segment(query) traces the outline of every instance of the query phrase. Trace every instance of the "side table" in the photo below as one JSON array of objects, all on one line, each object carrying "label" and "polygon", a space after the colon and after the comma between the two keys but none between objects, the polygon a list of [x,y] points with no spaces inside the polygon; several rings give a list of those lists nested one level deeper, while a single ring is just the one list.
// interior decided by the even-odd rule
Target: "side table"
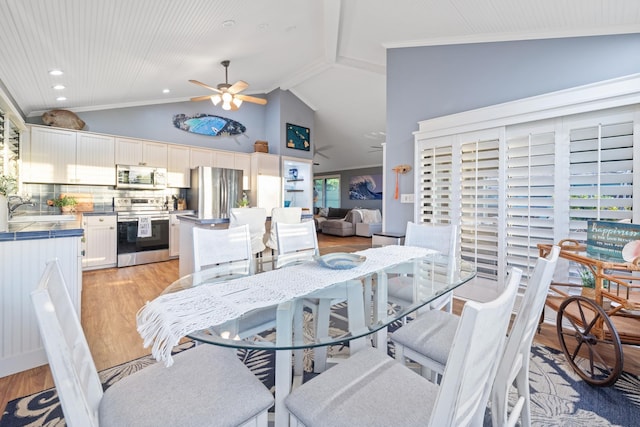
[{"label": "side table", "polygon": [[405,232],[380,232],[372,234],[372,247],[378,247],[390,245],[404,245]]}]

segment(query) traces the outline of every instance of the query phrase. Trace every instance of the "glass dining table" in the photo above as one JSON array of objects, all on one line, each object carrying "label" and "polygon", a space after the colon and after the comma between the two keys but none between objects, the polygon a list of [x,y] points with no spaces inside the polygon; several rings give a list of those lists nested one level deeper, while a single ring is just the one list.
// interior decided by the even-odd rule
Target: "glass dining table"
[{"label": "glass dining table", "polygon": [[[365,346],[374,345],[382,351],[387,351],[387,329],[391,324],[420,309],[475,277],[475,266],[467,261],[450,258],[432,250],[399,246],[386,246],[344,255],[347,261],[353,261],[349,269],[332,269],[322,262],[311,261],[251,276],[222,275],[214,269],[197,272],[180,278],[169,286],[158,299],[163,303],[154,309],[153,319],[170,311],[172,318],[189,318],[180,329],[173,330],[174,340],[181,334],[199,342],[237,349],[276,350],[275,375],[275,426],[287,426],[290,420],[283,400],[302,379],[302,350],[314,348],[315,372],[321,372],[325,366],[327,346],[348,344],[350,352],[355,352]],[[138,316],[138,329],[145,338],[140,326],[144,321]],[[175,313],[183,309],[184,315]]]}]

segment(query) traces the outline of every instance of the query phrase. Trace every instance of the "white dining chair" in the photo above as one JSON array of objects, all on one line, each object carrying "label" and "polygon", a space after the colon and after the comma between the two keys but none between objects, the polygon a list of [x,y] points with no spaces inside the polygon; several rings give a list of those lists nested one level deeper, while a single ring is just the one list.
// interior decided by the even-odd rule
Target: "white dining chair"
[{"label": "white dining chair", "polygon": [[[423,223],[417,224],[412,222],[408,222],[406,228],[404,246],[413,246],[436,250],[446,256],[453,263],[450,268],[455,269],[455,261],[459,257],[458,228],[452,224],[437,224]],[[412,302],[414,294],[413,289],[414,280],[405,276],[400,275],[389,279],[390,284],[389,289],[389,298],[392,302],[404,305]],[[454,293],[450,292],[445,295],[438,298],[431,302],[428,307],[430,309],[440,310],[444,308],[447,312],[452,312],[453,294]]]},{"label": "white dining chair", "polygon": [[230,228],[236,227],[240,225],[248,224],[251,238],[251,251],[253,256],[252,267],[253,274],[258,271],[261,264],[258,259],[266,248],[264,241],[266,230],[266,223],[267,213],[265,208],[251,207],[253,208],[232,208],[230,214]]},{"label": "white dining chair", "polygon": [[244,276],[252,274],[252,255],[249,225],[245,224],[237,227],[222,229],[193,227],[193,245],[194,271],[197,272],[205,268],[218,270],[221,276]]},{"label": "white dining chair", "polygon": [[[507,341],[504,353],[501,358],[491,395],[491,413],[494,426],[514,426],[522,414],[521,425],[530,425],[529,370],[530,351],[533,339],[555,269],[560,251],[559,246],[554,246],[548,258],[539,258],[529,280]],[[455,331],[460,320],[458,316],[440,311],[430,311],[395,331],[390,337],[395,346],[395,356],[402,364],[408,358],[431,370],[433,381],[437,381],[437,376],[444,373],[452,347]],[[515,405],[509,406],[509,391],[513,384],[517,392],[517,399]]]},{"label": "white dining chair", "polygon": [[292,224],[301,222],[302,208],[298,207],[292,207],[282,208],[278,207],[272,209],[271,216],[269,236],[266,245],[271,251],[271,268],[275,268],[276,253],[278,252],[277,235],[275,224],[279,222]]},{"label": "white dining chair", "polygon": [[280,268],[289,265],[312,260],[319,254],[319,250],[315,224],[311,221],[294,223],[276,222],[275,228],[278,251],[276,258],[276,268]]},{"label": "white dining chair", "polygon": [[378,349],[366,348],[357,352],[348,359],[297,388],[284,401],[292,416],[292,426],[301,424],[308,427],[321,426],[427,426],[481,426],[489,394],[489,388],[495,376],[497,361],[504,348],[505,337],[521,274],[520,270],[512,269],[510,283],[498,298],[487,303],[469,302],[464,307],[442,381],[439,386],[416,374]]},{"label": "white dining chair", "polygon": [[268,426],[268,408],[273,405],[274,400],[270,392],[238,358],[232,350],[211,345],[201,345],[177,354],[174,365],[168,368],[159,363],[149,366],[118,381],[104,392],[84,334],[58,264],[55,260],[48,263],[37,288],[30,294],[34,309],[66,424],[73,427],[146,426],[174,426],[179,425],[208,426],[215,420],[216,425]]}]

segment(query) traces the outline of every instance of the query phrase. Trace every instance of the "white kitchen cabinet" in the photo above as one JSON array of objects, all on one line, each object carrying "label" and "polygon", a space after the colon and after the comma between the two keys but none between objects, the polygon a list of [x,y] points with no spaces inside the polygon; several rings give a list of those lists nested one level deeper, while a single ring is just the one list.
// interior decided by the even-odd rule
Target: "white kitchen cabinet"
[{"label": "white kitchen cabinet", "polygon": [[25,156],[27,165],[24,182],[95,185],[115,185],[114,149],[114,140],[112,136],[73,131],[55,128],[32,126],[30,130],[30,135],[27,152]]},{"label": "white kitchen cabinet", "polygon": [[221,151],[217,150],[215,153],[214,163],[214,167],[222,168],[226,168],[233,169],[235,161],[233,152]]},{"label": "white kitchen cabinet", "polygon": [[115,163],[125,165],[140,165],[154,167],[167,167],[167,162],[168,144],[129,138],[116,138]]},{"label": "white kitchen cabinet", "polygon": [[115,138],[111,136],[107,135],[94,134],[82,132],[78,132],[76,142],[76,176],[75,182],[79,184],[90,185],[110,185],[112,186],[116,184],[116,174],[114,162],[115,150]]},{"label": "white kitchen cabinet", "polygon": [[186,146],[169,145],[168,150],[167,183],[168,187],[179,188],[190,188],[190,148]]},{"label": "white kitchen cabinet", "polygon": [[25,240],[0,241],[0,309],[3,325],[0,347],[0,378],[46,364],[47,358],[40,336],[40,332],[34,314],[30,294],[37,287],[47,262],[56,258],[60,266],[73,304],[79,319],[81,314],[81,299],[82,281],[80,251],[80,235],[76,236]]},{"label": "white kitchen cabinet", "polygon": [[116,215],[85,215],[83,219],[84,236],[83,241],[83,252],[82,265],[84,270],[114,267],[117,265],[117,219]]},{"label": "white kitchen cabinet", "polygon": [[180,251],[180,221],[177,216],[185,213],[180,212],[178,213],[171,213],[169,223],[170,227],[169,232],[169,256],[172,258],[178,258]]},{"label": "white kitchen cabinet", "polygon": [[190,150],[190,165],[192,169],[199,166],[205,166],[214,167],[215,155],[214,150],[207,149],[203,148],[196,148],[192,147]]},{"label": "white kitchen cabinet", "polygon": [[251,206],[265,208],[269,216],[273,208],[282,206],[281,201],[281,194],[282,184],[280,172],[280,156],[266,153],[256,152],[251,154]]},{"label": "white kitchen cabinet", "polygon": [[243,170],[243,189],[245,190],[250,189],[251,177],[251,155],[248,153],[234,153],[234,169]]},{"label": "white kitchen cabinet", "polygon": [[76,177],[76,132],[57,128],[39,127],[31,127],[31,135],[27,157],[29,166],[25,182],[50,183],[74,184]]}]

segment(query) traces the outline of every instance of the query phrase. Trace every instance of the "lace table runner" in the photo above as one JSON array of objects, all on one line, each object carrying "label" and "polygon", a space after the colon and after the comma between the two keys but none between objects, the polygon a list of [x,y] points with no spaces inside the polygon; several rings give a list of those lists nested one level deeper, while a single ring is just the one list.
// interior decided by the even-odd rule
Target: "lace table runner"
[{"label": "lace table runner", "polygon": [[171,355],[172,348],[179,343],[180,338],[192,332],[214,326],[239,317],[243,314],[255,309],[274,305],[306,295],[314,291],[325,288],[333,284],[359,278],[394,265],[436,252],[425,248],[392,245],[360,251],[355,254],[366,256],[366,260],[360,265],[352,269],[344,270],[335,270],[324,268],[314,261],[210,285],[196,286],[179,292],[164,294],[145,304],[137,314],[137,329],[144,341],[145,348],[153,344],[152,355],[167,366],[171,366],[173,362]]}]

